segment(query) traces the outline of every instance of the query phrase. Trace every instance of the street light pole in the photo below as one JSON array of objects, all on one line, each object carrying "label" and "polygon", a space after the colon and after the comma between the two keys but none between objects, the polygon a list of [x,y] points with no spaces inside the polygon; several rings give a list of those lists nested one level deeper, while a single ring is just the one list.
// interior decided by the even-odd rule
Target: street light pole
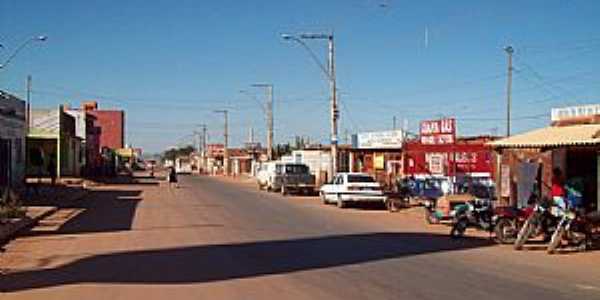
[{"label": "street light pole", "polygon": [[229,175],[229,163],[228,142],[228,110],[216,110],[213,112],[218,113],[222,113],[224,116],[224,159],[223,163],[224,167],[224,172],[226,176]]},{"label": "street light pole", "polygon": [[267,156],[269,161],[273,159],[273,108],[274,101],[273,100],[274,95],[273,88],[273,84],[252,84],[252,87],[259,87],[266,88],[267,92],[267,103],[266,108],[267,130],[268,130],[267,137]]},{"label": "street light pole", "polygon": [[[292,40],[303,46],[309,53],[313,59],[325,74],[328,79],[330,84],[331,94],[330,108],[331,114],[331,145],[330,168],[330,173],[332,178],[337,172],[338,168],[338,127],[339,111],[337,101],[337,92],[335,70],[335,61],[334,38],[334,34],[310,33],[302,33],[297,36],[288,34],[282,34],[281,37],[286,40]],[[326,39],[328,42],[328,62],[326,69],[311,49],[302,41],[304,39]]]},{"label": "street light pole", "polygon": [[337,174],[338,164],[338,123],[339,111],[337,105],[337,98],[336,77],[335,73],[334,50],[334,41],[333,34],[328,36],[329,52],[329,65],[331,92],[331,163],[332,177]]}]

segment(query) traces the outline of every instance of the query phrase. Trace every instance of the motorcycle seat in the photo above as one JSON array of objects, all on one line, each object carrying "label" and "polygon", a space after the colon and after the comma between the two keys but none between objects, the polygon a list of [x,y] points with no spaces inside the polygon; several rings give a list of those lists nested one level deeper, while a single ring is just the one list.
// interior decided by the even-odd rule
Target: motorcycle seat
[{"label": "motorcycle seat", "polygon": [[600,223],[600,211],[593,211],[595,212],[591,212],[586,215],[586,219],[591,222],[596,223]]}]

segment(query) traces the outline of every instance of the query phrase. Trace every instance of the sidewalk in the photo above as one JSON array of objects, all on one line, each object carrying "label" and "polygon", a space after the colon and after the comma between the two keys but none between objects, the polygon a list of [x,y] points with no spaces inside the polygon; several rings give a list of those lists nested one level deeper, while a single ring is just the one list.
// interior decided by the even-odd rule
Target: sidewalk
[{"label": "sidewalk", "polygon": [[82,184],[82,179],[76,182],[78,183],[69,182],[69,184],[61,184],[54,186],[44,182],[37,183],[35,190],[32,186],[22,200],[23,209],[25,210],[25,216],[22,218],[16,218],[0,220],[0,244],[5,244],[26,229],[33,227],[45,218],[57,212],[60,208],[72,206],[77,201],[81,199],[87,195],[88,191]]}]

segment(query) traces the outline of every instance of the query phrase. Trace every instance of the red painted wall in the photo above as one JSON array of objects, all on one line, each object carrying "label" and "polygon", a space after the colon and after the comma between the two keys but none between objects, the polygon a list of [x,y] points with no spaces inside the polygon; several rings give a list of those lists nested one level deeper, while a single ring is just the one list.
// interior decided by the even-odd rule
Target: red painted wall
[{"label": "red painted wall", "polygon": [[427,162],[427,156],[436,153],[445,155],[443,162],[443,173],[436,175],[454,176],[453,160],[455,150],[456,152],[456,173],[460,174],[469,173],[489,173],[492,177],[494,176],[493,159],[493,154],[491,148],[485,146],[486,142],[491,140],[487,138],[480,138],[482,139],[468,140],[457,139],[456,145],[447,144],[443,145],[427,145],[421,144],[418,140],[405,143],[404,170],[404,175],[410,175],[429,174],[431,171]]},{"label": "red painted wall", "polygon": [[125,124],[125,115],[124,111],[116,110],[92,110],[87,112],[96,118],[95,125],[100,128],[100,148],[106,147],[113,149],[124,148],[125,140],[124,128]]}]

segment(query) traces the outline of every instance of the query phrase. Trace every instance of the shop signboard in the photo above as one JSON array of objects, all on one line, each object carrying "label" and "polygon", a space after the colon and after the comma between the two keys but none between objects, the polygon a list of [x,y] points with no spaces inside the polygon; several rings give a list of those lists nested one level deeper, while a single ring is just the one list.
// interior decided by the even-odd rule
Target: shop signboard
[{"label": "shop signboard", "polygon": [[393,130],[391,131],[369,132],[363,133],[359,133],[356,138],[354,147],[360,149],[398,149],[402,148],[403,142],[403,130]]},{"label": "shop signboard", "polygon": [[553,108],[551,111],[551,121],[555,122],[556,121],[561,121],[567,119],[577,118],[584,117],[588,117],[596,115],[600,115],[600,104],[592,104],[590,105],[586,105],[574,106],[559,108]]},{"label": "shop signboard", "polygon": [[454,144],[455,142],[456,130],[455,119],[451,118],[435,120],[422,121],[420,125],[420,140],[422,144],[429,145],[433,145]]},{"label": "shop signboard", "polygon": [[207,155],[210,157],[223,156],[224,154],[224,145],[222,144],[211,144],[207,145]]}]

